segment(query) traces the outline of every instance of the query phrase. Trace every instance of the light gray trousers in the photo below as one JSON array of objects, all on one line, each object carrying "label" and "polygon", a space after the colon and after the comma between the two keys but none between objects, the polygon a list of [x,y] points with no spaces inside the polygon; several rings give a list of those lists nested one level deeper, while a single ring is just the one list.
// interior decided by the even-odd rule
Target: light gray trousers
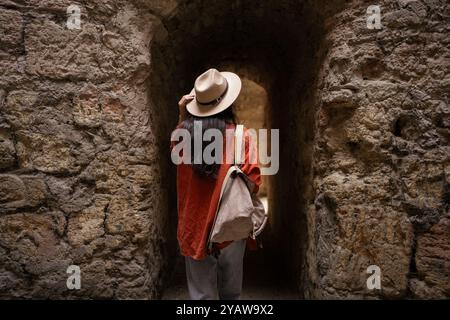
[{"label": "light gray trousers", "polygon": [[201,260],[197,260],[185,256],[187,281],[190,298],[193,300],[214,300],[218,299],[227,300],[238,300],[240,296],[242,288],[243,270],[243,261],[246,245],[246,239],[234,241],[226,247],[221,250],[217,258],[211,255]]}]

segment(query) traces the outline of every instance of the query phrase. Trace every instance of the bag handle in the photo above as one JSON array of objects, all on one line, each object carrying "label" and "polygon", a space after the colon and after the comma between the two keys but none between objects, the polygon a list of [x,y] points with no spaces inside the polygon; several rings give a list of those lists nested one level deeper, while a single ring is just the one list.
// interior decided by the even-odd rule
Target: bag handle
[{"label": "bag handle", "polygon": [[241,124],[237,124],[236,126],[234,138],[235,138],[235,142],[234,159],[234,164],[242,164],[241,159],[242,153],[241,155],[242,147],[243,127],[243,125]]}]

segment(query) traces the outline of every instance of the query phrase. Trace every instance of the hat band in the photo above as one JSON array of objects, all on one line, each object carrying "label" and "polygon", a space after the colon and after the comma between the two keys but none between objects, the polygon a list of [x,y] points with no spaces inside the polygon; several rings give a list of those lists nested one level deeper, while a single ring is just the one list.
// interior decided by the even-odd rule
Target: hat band
[{"label": "hat band", "polygon": [[214,104],[214,105],[219,103],[225,95],[227,93],[228,87],[228,82],[226,82],[226,87],[223,93],[217,98],[209,102],[205,103],[199,102],[197,99],[197,103],[204,106],[210,105]]}]

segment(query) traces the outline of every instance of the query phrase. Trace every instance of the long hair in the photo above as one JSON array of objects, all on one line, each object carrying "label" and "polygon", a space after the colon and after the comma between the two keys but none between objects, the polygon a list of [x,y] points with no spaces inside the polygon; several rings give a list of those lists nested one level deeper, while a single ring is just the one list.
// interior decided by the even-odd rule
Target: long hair
[{"label": "long hair", "polygon": [[[197,117],[193,115],[189,114],[188,118],[182,122],[181,127],[189,131],[191,139],[191,147],[194,146],[194,121],[201,121],[202,129],[202,137],[206,130],[211,129],[218,129],[222,134],[222,136],[225,136],[226,124],[229,123],[235,123],[235,119],[232,110],[232,106],[230,106],[222,112],[211,116],[205,117]],[[218,170],[220,166],[220,163],[216,163],[208,164],[205,163],[203,157],[201,157],[201,163],[194,163],[194,148],[192,147],[191,150],[191,165],[195,173],[202,177],[210,177],[216,179]],[[206,147],[209,142],[202,141],[202,156]]]}]

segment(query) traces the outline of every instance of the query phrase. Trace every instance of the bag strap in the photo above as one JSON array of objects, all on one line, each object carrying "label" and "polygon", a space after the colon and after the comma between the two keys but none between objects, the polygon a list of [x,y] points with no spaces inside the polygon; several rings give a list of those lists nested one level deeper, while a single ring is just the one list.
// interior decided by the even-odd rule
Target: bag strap
[{"label": "bag strap", "polygon": [[241,159],[242,153],[241,155],[242,149],[243,127],[243,125],[241,124],[237,124],[236,126],[234,138],[235,140],[234,160],[234,164],[242,164]]},{"label": "bag strap", "polygon": [[[222,183],[221,189],[217,206],[214,220],[210,230],[207,242],[207,247],[211,252],[213,243],[210,241],[212,234],[217,218],[220,207],[225,189],[228,181],[231,177],[234,172],[243,173],[238,167],[232,166],[228,171]],[[234,160],[233,164],[235,165],[241,163],[241,158],[243,130],[243,124],[238,124],[235,129],[234,140]],[[243,175],[241,175],[248,179],[244,173]]]},{"label": "bag strap", "polygon": [[[244,141],[243,139],[244,133],[244,126],[241,124],[237,124],[239,125],[236,125],[234,138],[235,140],[234,161],[233,165],[242,164],[241,160],[242,152],[242,145]],[[251,193],[254,188],[255,183],[249,179],[249,177],[244,173],[241,170],[238,170],[241,175],[246,183]],[[237,167],[240,169],[239,166]]]},{"label": "bag strap", "polygon": [[241,155],[242,142],[243,130],[243,124],[238,124],[235,129],[234,138],[234,152],[233,165],[227,172],[222,183],[221,190],[219,196],[218,204],[216,210],[215,217],[209,233],[207,244],[208,249],[210,250],[212,249],[212,245],[211,241],[210,241],[219,210],[222,200],[225,189],[228,181],[231,177],[234,172],[241,172],[239,168],[234,165],[241,163]]}]

